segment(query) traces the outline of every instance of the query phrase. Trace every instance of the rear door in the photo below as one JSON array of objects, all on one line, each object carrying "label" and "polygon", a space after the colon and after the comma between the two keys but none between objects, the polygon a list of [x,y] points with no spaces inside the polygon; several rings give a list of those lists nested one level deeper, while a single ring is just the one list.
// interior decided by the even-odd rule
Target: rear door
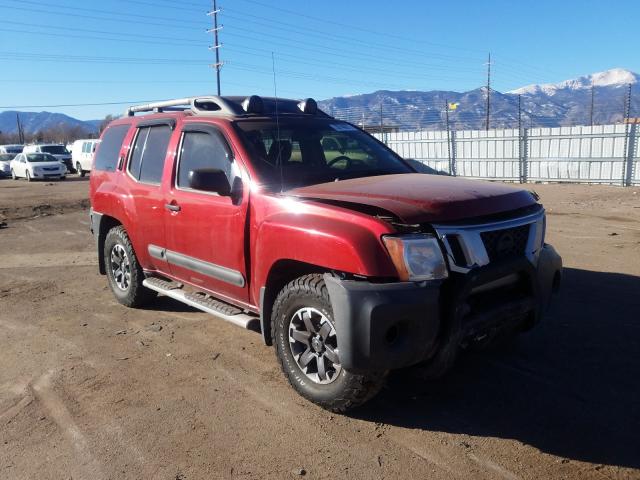
[{"label": "rear door", "polygon": [[[167,246],[166,254],[173,276],[217,293],[224,297],[247,302],[248,298],[245,251],[245,236],[248,193],[242,189],[242,169],[228,139],[221,129],[210,123],[185,123],[181,133],[176,164],[173,170],[172,183],[168,191],[165,218]],[[228,196],[192,189],[189,184],[189,171],[204,168],[212,168],[224,171],[232,188],[232,195]]]},{"label": "rear door", "polygon": [[164,194],[161,186],[165,161],[168,155],[168,149],[175,127],[175,120],[155,120],[138,124],[134,139],[130,150],[126,168],[126,181],[132,207],[131,215],[132,221],[128,227],[128,231],[137,254],[141,259],[146,260],[142,262],[145,267],[167,272],[169,268],[163,258],[153,255],[154,249],[159,249],[165,242],[164,217]]}]

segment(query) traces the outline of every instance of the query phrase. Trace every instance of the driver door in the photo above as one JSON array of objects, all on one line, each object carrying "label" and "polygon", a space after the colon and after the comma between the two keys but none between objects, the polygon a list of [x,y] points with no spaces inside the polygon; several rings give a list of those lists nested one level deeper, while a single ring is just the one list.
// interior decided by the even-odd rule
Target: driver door
[{"label": "driver door", "polygon": [[[183,128],[178,151],[176,168],[166,200],[165,221],[167,256],[172,276],[234,300],[248,302],[248,286],[245,255],[245,238],[248,192],[243,190],[241,177],[242,171],[234,157],[233,151],[222,130],[210,123],[187,123]],[[197,169],[217,169],[225,172],[232,191],[230,197],[195,189],[190,187],[189,172]]]}]

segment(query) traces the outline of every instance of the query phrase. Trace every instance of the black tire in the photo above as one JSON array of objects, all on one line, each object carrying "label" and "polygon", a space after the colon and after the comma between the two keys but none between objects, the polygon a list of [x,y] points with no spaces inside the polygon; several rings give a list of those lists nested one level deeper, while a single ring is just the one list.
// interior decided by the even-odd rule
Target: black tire
[{"label": "black tire", "polygon": [[321,274],[312,274],[300,277],[292,281],[281,290],[274,304],[271,324],[276,354],[284,374],[291,385],[302,397],[330,411],[341,413],[363,404],[379,392],[385,382],[386,372],[379,372],[362,375],[352,373],[339,366],[328,364],[339,370],[328,383],[319,383],[308,376],[299,365],[296,357],[301,358],[302,354],[294,356],[289,338],[289,329],[296,313],[303,309],[310,308],[319,313],[333,325],[333,314],[326,286]]},{"label": "black tire", "polygon": [[[142,283],[145,277],[124,227],[118,226],[113,228],[107,233],[104,244],[104,261],[109,285],[118,302],[128,307],[140,307],[156,298],[156,292],[146,288]],[[117,262],[114,258],[126,258],[126,266],[125,261]],[[123,272],[118,275],[118,271]]]},{"label": "black tire", "polygon": [[12,168],[11,172],[12,180],[18,180],[18,177],[16,175],[14,170]]},{"label": "black tire", "polygon": [[77,162],[76,165],[76,171],[77,173],[80,177],[84,177],[85,176],[85,172],[82,168],[80,162]]},{"label": "black tire", "polygon": [[32,180],[29,172],[28,169],[25,173],[26,177],[26,181],[29,182],[33,181]]}]

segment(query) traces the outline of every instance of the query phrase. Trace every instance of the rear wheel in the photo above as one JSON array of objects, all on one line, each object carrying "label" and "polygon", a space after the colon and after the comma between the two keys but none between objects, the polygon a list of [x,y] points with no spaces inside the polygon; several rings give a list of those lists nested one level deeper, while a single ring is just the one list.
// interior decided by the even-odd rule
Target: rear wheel
[{"label": "rear wheel", "polygon": [[328,410],[335,412],[343,412],[362,404],[377,394],[384,384],[385,372],[376,372],[364,375],[354,374],[343,368],[340,362],[338,342],[333,314],[326,287],[322,275],[314,274],[301,277],[291,282],[282,289],[274,304],[272,320],[272,335],[275,345],[276,353],[282,369],[289,382],[300,395]]},{"label": "rear wheel", "polygon": [[107,234],[104,245],[104,256],[105,268],[111,290],[119,303],[129,307],[140,307],[156,297],[156,293],[143,286],[144,274],[139,264],[132,246],[125,229],[120,225],[111,229]]}]

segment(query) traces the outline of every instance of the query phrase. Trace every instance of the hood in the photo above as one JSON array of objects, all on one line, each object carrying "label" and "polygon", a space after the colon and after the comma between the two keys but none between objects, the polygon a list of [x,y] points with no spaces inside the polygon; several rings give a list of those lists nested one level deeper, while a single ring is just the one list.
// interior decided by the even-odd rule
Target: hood
[{"label": "hood", "polygon": [[60,160],[64,160],[71,159],[71,154],[53,154],[53,156]]},{"label": "hood", "polygon": [[500,213],[536,204],[536,200],[532,194],[525,190],[503,184],[445,176],[421,174],[407,174],[376,176],[326,183],[293,189],[288,194],[301,198],[330,202],[344,203],[347,209],[350,203],[388,211],[405,223],[412,224],[428,222],[447,222]]}]

